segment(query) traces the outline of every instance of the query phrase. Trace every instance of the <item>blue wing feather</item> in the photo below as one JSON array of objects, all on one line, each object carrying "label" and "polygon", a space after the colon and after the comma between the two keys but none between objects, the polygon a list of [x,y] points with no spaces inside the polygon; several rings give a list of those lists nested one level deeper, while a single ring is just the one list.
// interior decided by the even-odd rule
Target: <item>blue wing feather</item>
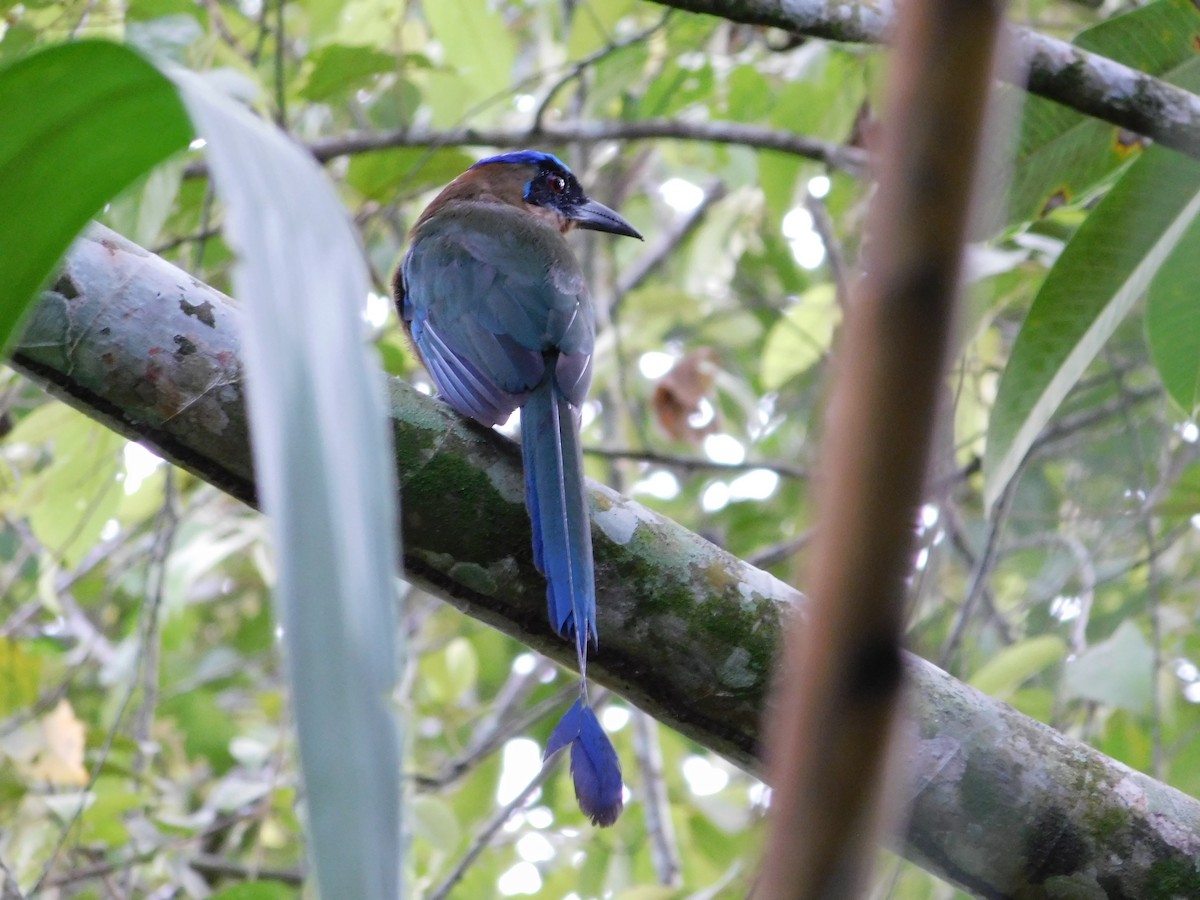
[{"label": "blue wing feather", "polygon": [[470,359],[455,353],[448,347],[435,328],[427,323],[418,333],[414,328],[414,339],[437,385],[447,401],[457,411],[488,425],[501,424],[521,401],[521,396],[503,390],[484,374]]}]

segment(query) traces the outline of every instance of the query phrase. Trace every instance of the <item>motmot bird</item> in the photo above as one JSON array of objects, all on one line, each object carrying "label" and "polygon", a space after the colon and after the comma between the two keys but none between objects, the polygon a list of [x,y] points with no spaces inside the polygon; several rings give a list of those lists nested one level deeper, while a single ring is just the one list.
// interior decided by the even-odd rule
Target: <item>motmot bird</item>
[{"label": "motmot bird", "polygon": [[546,579],[549,618],[556,633],[574,641],[580,672],[580,697],[559,722],[547,743],[546,758],[570,745],[572,774],[580,807],[596,825],[611,825],[621,813],[623,788],[618,757],[588,703],[586,673],[588,643],[597,644],[594,568],[579,433],[580,410],[591,380],[595,324],[587,284],[564,235],[576,227],[642,239],[637,230],[612,209],[587,197],[570,169],[551,154],[525,149],[482,159],[448,185],[421,214],[411,230],[409,246],[392,283],[403,326],[443,398],[454,410],[487,426],[501,424],[519,407],[526,505],[532,523],[534,563]]}]

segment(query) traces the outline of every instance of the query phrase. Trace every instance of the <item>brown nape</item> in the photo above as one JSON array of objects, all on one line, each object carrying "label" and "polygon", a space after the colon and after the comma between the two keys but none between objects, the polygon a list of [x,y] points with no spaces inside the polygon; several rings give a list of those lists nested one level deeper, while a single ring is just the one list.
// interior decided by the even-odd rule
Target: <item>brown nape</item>
[{"label": "brown nape", "polygon": [[449,184],[427,207],[413,226],[414,231],[445,205],[451,201],[472,200],[507,204],[532,211],[524,202],[525,187],[536,173],[537,169],[532,165],[497,164],[479,166],[469,169]]},{"label": "brown nape", "polygon": [[405,286],[403,278],[403,270],[402,266],[397,266],[391,283],[393,299],[398,310],[402,307],[405,295]]}]

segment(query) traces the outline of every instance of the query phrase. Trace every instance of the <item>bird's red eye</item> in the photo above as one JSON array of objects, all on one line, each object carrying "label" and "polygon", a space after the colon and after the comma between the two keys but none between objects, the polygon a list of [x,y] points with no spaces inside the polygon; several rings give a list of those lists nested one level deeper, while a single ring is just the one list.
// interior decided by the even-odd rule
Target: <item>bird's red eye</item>
[{"label": "bird's red eye", "polygon": [[559,194],[564,192],[566,188],[566,184],[565,179],[557,175],[551,175],[548,179],[548,188],[554,193]]}]

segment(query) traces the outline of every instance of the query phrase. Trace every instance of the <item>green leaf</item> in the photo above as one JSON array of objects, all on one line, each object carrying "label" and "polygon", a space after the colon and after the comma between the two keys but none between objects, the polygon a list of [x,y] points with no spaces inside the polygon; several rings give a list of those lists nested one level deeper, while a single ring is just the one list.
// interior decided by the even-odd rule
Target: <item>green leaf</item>
[{"label": "green leaf", "polygon": [[1000,384],[989,424],[984,467],[986,502],[991,506],[1016,472],[1038,433],[1144,291],[1200,212],[1200,163],[1162,147],[1151,147],[1134,164],[1079,228],[1044,282],[1017,337]]},{"label": "green leaf", "polygon": [[830,284],[821,284],[807,291],[772,327],[765,342],[760,372],[765,390],[777,390],[792,378],[804,372],[827,352],[840,315],[836,305],[834,286]]},{"label": "green leaf", "polygon": [[397,61],[395,55],[368,47],[357,46],[327,45],[313,52],[310,56],[311,67],[300,91],[300,96],[312,101],[322,101],[351,89],[368,84],[379,74],[397,71]]},{"label": "green leaf", "polygon": [[1056,635],[1045,634],[1019,641],[998,653],[976,672],[968,683],[984,693],[1000,699],[1007,699],[1028,679],[1064,658],[1067,651],[1066,643]]},{"label": "green leaf", "polygon": [[714,74],[711,65],[705,63],[697,67],[687,67],[672,63],[668,65],[653,81],[641,100],[640,115],[647,118],[673,115],[689,105],[710,100],[714,85]]},{"label": "green leaf", "polygon": [[422,838],[443,853],[450,853],[457,847],[461,838],[461,828],[453,810],[447,803],[437,797],[426,794],[414,797],[411,804],[412,828],[414,835]]},{"label": "green leaf", "polygon": [[297,889],[278,881],[252,881],[235,885],[210,895],[210,900],[290,900],[300,894]]},{"label": "green leaf", "polygon": [[477,159],[458,149],[432,150],[424,148],[402,148],[355,155],[349,163],[346,182],[366,198],[393,203],[398,193],[412,194],[448,183],[472,165]]},{"label": "green leaf", "polygon": [[1125,709],[1135,713],[1145,713],[1150,707],[1153,688],[1153,650],[1139,628],[1132,621],[1125,620],[1110,638],[1091,647],[1068,664],[1064,674],[1063,685],[1066,695]]},{"label": "green leaf", "polygon": [[776,90],[771,107],[770,122],[777,127],[840,142],[848,139],[867,96],[867,80],[864,76],[864,56],[859,48],[849,51],[838,46],[822,42],[812,42],[804,49],[802,74],[790,79]]},{"label": "green leaf", "polygon": [[478,660],[473,646],[466,638],[459,636],[450,641],[444,650],[446,671],[451,689],[451,699],[457,699],[474,686],[478,677]]},{"label": "green leaf", "polygon": [[1150,287],[1145,314],[1145,325],[1151,354],[1165,388],[1186,415],[1194,416],[1200,407],[1200,317],[1197,313],[1197,287],[1200,283],[1200,227],[1194,222],[1162,266]]},{"label": "green leaf", "polygon": [[160,716],[176,720],[184,735],[185,749],[190,757],[204,760],[216,773],[225,773],[235,762],[229,751],[230,741],[239,734],[236,725],[230,718],[228,712],[219,706],[215,694],[207,691],[193,690],[165,699],[160,706]]},{"label": "green leaf", "polygon": [[91,795],[92,801],[82,815],[80,838],[90,844],[121,844],[130,839],[126,824],[130,811],[144,807],[145,800],[129,789],[129,783],[123,779],[114,777],[102,777],[92,786]]},{"label": "green leaf", "polygon": [[[759,181],[772,228],[770,232],[773,236],[786,215],[794,205],[798,178],[804,163],[794,156],[773,151],[759,151],[758,157]],[[787,262],[791,268],[795,268],[795,261],[790,258]]]},{"label": "green leaf", "polygon": [[193,133],[172,84],[142,57],[125,47],[98,41],[82,41],[39,50],[0,70],[0,195],[5,201],[0,206],[0,350],[8,346],[27,307],[50,276],[72,240],[110,198],[173,153],[186,147]]},{"label": "green leaf", "polygon": [[455,69],[483,96],[490,96],[502,91],[510,84],[515,56],[514,42],[497,5],[481,0],[439,0],[433,3],[425,3],[422,8],[434,36],[444,48],[444,61]]},{"label": "green leaf", "polygon": [[279,570],[276,596],[293,695],[316,879],[322,896],[388,900],[399,895],[401,831],[398,729],[388,701],[395,686],[394,562],[398,549],[396,490],[381,379],[362,339],[361,313],[370,282],[354,230],[329,181],[314,160],[284,134],[210,88],[198,75],[175,69],[171,74],[207,143],[213,179],[226,205],[227,239],[241,256],[232,281],[243,304],[243,342],[258,494],[270,520]]},{"label": "green leaf", "polygon": [[1095,746],[1106,755],[1133,768],[1148,772],[1154,768],[1154,742],[1144,720],[1123,710],[1116,710],[1107,718],[1102,736]]},{"label": "green leaf", "polygon": [[730,120],[742,122],[757,122],[767,117],[774,108],[778,98],[774,85],[753,65],[745,64],[734,69],[728,77],[728,89],[726,114]]},{"label": "green leaf", "polygon": [[640,5],[634,0],[606,0],[606,2],[585,8],[576,8],[570,22],[570,33],[565,50],[569,59],[577,59],[591,54],[602,47],[609,46],[613,41],[616,34],[616,24]]},{"label": "green leaf", "polygon": [[74,567],[96,543],[108,519],[114,516],[124,493],[116,479],[125,439],[67,406],[54,403],[43,405],[25,417],[8,437],[9,443],[37,445],[50,441],[53,454],[50,463],[22,481],[13,498],[11,509],[16,515],[25,515],[40,543],[59,558],[66,567]]},{"label": "green leaf", "polygon": [[41,659],[27,654],[21,644],[5,637],[0,637],[0,720],[5,718],[17,711],[31,707],[37,698],[42,668]]}]

